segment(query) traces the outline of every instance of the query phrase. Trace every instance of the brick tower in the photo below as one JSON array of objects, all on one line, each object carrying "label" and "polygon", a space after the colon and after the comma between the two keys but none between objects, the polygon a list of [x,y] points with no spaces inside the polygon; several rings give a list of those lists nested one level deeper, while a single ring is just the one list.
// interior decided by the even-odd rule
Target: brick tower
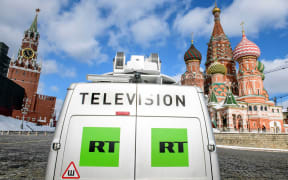
[{"label": "brick tower", "polygon": [[208,44],[207,56],[207,60],[205,64],[206,68],[206,75],[204,87],[205,91],[205,95],[209,93],[209,87],[211,84],[211,75],[207,74],[208,69],[210,65],[216,61],[217,61],[225,66],[227,70],[227,72],[224,77],[225,85],[231,87],[231,89],[234,94],[238,94],[237,80],[236,75],[236,63],[234,62],[232,56],[233,58],[232,50],[230,42],[228,38],[225,34],[221,25],[220,20],[220,14],[221,10],[218,8],[216,4],[215,3],[215,7],[212,12],[214,16],[214,26],[213,31]]},{"label": "brick tower", "polygon": [[181,77],[181,84],[184,85],[188,85],[200,87],[203,91],[204,89],[204,77],[202,72],[200,72],[200,65],[202,57],[201,54],[195,47],[192,39],[190,48],[187,50],[184,56],[184,58],[186,66],[186,71]]},{"label": "brick tower", "polygon": [[24,114],[18,110],[14,110],[12,114],[13,117],[20,119],[24,118],[25,120],[34,122],[40,124],[49,124],[51,118],[54,112],[54,110],[56,99],[55,97],[46,96],[37,94],[37,92],[39,81],[41,69],[41,65],[37,61],[37,52],[39,41],[40,35],[37,29],[37,20],[38,14],[40,10],[38,8],[36,11],[36,15],[29,29],[24,32],[24,37],[22,40],[22,44],[20,50],[19,48],[17,59],[11,60],[8,74],[8,78],[12,80],[16,83],[24,88],[26,95],[24,105],[28,114]]}]

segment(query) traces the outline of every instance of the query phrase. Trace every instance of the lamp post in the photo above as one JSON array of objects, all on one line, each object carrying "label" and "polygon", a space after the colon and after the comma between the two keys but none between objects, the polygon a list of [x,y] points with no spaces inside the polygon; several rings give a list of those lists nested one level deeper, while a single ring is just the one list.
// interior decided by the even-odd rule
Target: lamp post
[{"label": "lamp post", "polygon": [[25,98],[24,101],[23,105],[21,106],[23,106],[21,110],[22,116],[23,114],[22,121],[20,127],[22,130],[24,125],[24,120],[26,113],[27,115],[28,110],[27,106],[28,108],[28,98]]}]

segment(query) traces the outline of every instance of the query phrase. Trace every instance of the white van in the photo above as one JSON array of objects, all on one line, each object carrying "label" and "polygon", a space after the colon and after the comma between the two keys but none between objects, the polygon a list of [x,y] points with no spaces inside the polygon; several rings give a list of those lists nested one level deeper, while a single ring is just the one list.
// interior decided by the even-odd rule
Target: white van
[{"label": "white van", "polygon": [[92,83],[82,83],[72,84],[69,89],[58,121],[54,138],[51,147],[46,174],[46,180],[73,179],[79,179],[92,180],[97,179],[104,180],[125,179],[129,180],[152,179],[156,180],[195,179],[220,179],[219,169],[215,142],[212,130],[211,122],[209,118],[202,91],[198,88],[187,86],[156,84],[126,83],[111,83],[96,82]]}]

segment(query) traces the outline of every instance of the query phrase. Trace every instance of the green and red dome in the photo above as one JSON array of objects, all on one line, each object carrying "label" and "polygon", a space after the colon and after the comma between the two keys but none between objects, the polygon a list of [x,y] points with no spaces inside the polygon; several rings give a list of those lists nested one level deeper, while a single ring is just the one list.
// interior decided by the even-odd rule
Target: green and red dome
[{"label": "green and red dome", "polygon": [[201,61],[202,57],[201,53],[195,48],[194,44],[191,44],[190,48],[187,50],[184,56],[184,60],[186,61],[191,60],[197,60]]}]

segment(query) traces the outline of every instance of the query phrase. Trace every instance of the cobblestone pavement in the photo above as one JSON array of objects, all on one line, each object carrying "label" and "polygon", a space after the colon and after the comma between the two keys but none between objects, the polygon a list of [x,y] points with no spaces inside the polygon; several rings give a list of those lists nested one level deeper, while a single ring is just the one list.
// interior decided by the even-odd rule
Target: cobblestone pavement
[{"label": "cobblestone pavement", "polygon": [[220,167],[221,179],[259,179],[263,180],[267,179],[284,180],[288,180],[288,153],[280,152],[273,152],[251,151],[224,149],[218,148],[218,156]]},{"label": "cobblestone pavement", "polygon": [[45,137],[44,134],[39,134],[39,136],[31,135],[30,136],[24,135],[4,135],[0,136],[0,179],[3,180],[27,180],[40,180],[44,179],[48,157],[50,144],[53,137],[52,134],[48,134]]},{"label": "cobblestone pavement", "polygon": [[[53,136],[52,135],[44,136],[43,134],[38,136],[30,135],[31,136],[21,135],[8,135],[0,136],[0,180],[26,180],[40,180],[44,179],[50,144]],[[218,148],[218,154],[220,166],[221,176],[222,179],[275,179],[275,180],[288,179],[288,153],[264,152],[249,151],[225,149]]]}]

